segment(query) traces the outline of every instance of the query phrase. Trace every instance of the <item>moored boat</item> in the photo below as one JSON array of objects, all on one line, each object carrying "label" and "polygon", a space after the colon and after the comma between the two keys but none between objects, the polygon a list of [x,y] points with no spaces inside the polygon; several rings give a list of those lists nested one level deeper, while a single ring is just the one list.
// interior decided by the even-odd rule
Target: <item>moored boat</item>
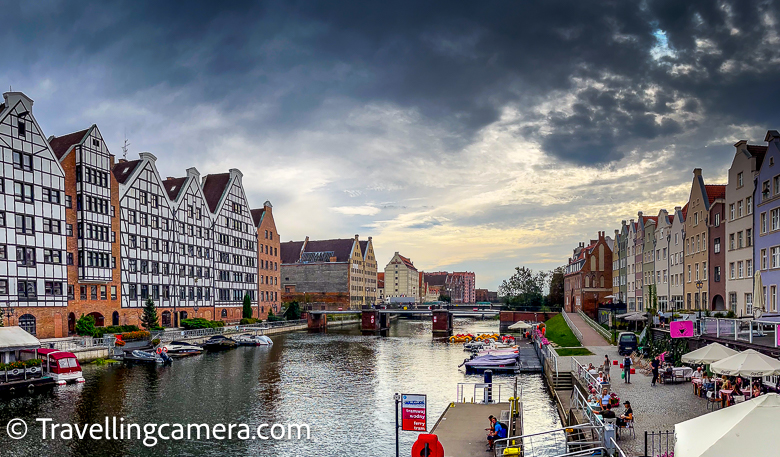
[{"label": "moored boat", "polygon": [[179,341],[172,341],[161,346],[162,350],[171,357],[183,357],[201,354],[204,349],[200,346],[195,344]]},{"label": "moored boat", "polygon": [[38,357],[48,369],[48,373],[58,385],[63,385],[70,382],[82,383],[86,381],[83,377],[82,370],[77,358],[74,353],[45,348],[37,351]]},{"label": "moored boat", "polygon": [[203,343],[202,344],[203,349],[210,351],[217,351],[231,349],[237,347],[237,343],[235,340],[226,337],[222,335],[215,335],[210,338]]}]

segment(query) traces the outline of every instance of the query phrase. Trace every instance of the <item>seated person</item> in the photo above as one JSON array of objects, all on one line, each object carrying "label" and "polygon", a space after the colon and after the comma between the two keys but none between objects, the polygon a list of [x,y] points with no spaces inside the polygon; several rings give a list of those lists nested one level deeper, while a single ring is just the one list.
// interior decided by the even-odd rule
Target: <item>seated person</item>
[{"label": "seated person", "polygon": [[761,395],[762,392],[761,385],[757,382],[753,384],[752,391],[752,397],[756,397],[760,395]]},{"label": "seated person", "polygon": [[743,395],[742,388],[743,387],[742,383],[742,379],[741,377],[737,377],[734,384],[733,389],[734,390],[733,394],[736,395]]},{"label": "seated person", "polygon": [[611,407],[608,403],[605,408],[600,411],[594,411],[594,413],[600,415],[604,419],[609,419],[616,418],[616,416],[615,412],[611,410]]},{"label": "seated person", "polygon": [[605,407],[609,405],[610,395],[607,388],[606,387],[602,389],[601,398],[601,404],[602,408],[607,408]]},{"label": "seated person", "polygon": [[498,439],[502,439],[507,437],[507,431],[505,427],[494,417],[492,417],[491,422],[493,426],[493,430],[489,432],[487,437],[488,445],[488,450],[492,451],[494,447],[494,441]]},{"label": "seated person", "polygon": [[732,390],[733,388],[733,386],[731,382],[728,378],[726,378],[723,383],[721,388],[725,390]]},{"label": "seated person", "polygon": [[597,372],[595,368],[592,363],[590,363],[587,369],[589,373],[593,375],[597,374]]},{"label": "seated person", "polygon": [[599,396],[596,393],[595,389],[591,389],[591,392],[587,398],[588,403],[599,403],[600,405],[601,400]]},{"label": "seated person", "polygon": [[705,376],[704,375],[702,371],[702,367],[700,366],[696,368],[692,375],[692,379],[701,379]]},{"label": "seated person", "polygon": [[596,378],[598,384],[602,384],[606,383],[602,372],[600,371],[599,371]]},{"label": "seated person", "polygon": [[634,421],[633,411],[631,405],[629,401],[625,401],[624,404],[625,409],[622,415],[619,416],[617,420],[617,425],[620,427],[625,427],[628,421]]}]

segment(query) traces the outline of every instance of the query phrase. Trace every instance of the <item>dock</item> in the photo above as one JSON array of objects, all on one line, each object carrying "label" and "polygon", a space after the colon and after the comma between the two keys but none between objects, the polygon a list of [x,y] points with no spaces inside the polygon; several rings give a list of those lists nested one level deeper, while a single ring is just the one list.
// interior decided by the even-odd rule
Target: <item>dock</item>
[{"label": "dock", "polygon": [[486,437],[487,433],[485,429],[490,426],[488,416],[492,415],[500,420],[502,411],[510,411],[510,403],[503,403],[480,404],[464,403],[453,403],[447,408],[433,428],[430,433],[436,434],[444,449],[446,457],[469,457],[491,455],[486,453],[487,445]]},{"label": "dock", "polygon": [[522,345],[522,343],[518,345],[518,367],[516,371],[520,373],[539,373],[543,372],[543,367],[540,359],[532,345],[527,343]]}]

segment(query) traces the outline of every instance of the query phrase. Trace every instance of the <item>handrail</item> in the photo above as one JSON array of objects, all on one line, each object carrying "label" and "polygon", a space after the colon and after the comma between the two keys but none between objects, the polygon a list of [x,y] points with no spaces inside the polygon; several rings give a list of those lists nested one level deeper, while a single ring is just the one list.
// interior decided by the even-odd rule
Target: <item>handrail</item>
[{"label": "handrail", "polygon": [[573,323],[570,319],[567,312],[563,311],[562,313],[565,320],[567,324],[578,340],[582,344],[584,344],[583,340],[583,336],[581,332]]},{"label": "handrail", "polygon": [[571,357],[572,371],[581,379],[587,383],[587,385],[599,386],[598,380],[588,371],[586,366],[580,363],[575,357]]},{"label": "handrail", "polygon": [[582,311],[578,311],[578,313],[583,320],[592,328],[608,341],[612,341],[612,335],[600,325],[588,316]]},{"label": "handrail", "polygon": [[300,320],[268,322],[244,325],[227,326],[214,328],[209,328],[189,330],[165,330],[159,337],[160,341],[172,341],[179,338],[184,339],[227,334],[231,334],[252,331],[264,331],[273,328],[283,328],[303,324],[307,320]]},{"label": "handrail", "polygon": [[83,337],[83,338],[65,340],[61,341],[43,342],[42,346],[57,350],[70,352],[96,348],[111,348],[115,346],[116,337],[111,336],[106,336],[102,338]]},{"label": "handrail", "polygon": [[498,443],[505,441],[515,440],[554,433],[555,432],[567,432],[573,430],[588,430],[597,428],[599,427],[589,423],[587,424],[582,424],[569,426],[545,431],[521,435],[498,439],[493,442]]},{"label": "handrail", "polygon": [[623,451],[613,437],[610,437],[611,445],[617,452],[613,453],[613,457],[627,457],[626,453]]}]

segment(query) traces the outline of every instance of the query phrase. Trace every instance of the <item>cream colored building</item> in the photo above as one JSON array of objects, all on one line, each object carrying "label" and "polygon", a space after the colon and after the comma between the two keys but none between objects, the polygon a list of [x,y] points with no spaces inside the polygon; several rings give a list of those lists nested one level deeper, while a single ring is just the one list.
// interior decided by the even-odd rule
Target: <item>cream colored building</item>
[{"label": "cream colored building", "polygon": [[419,272],[410,260],[396,252],[385,268],[384,287],[384,297],[387,302],[394,297],[410,297],[414,299],[415,303],[419,302],[419,296],[418,292],[419,286]]}]

